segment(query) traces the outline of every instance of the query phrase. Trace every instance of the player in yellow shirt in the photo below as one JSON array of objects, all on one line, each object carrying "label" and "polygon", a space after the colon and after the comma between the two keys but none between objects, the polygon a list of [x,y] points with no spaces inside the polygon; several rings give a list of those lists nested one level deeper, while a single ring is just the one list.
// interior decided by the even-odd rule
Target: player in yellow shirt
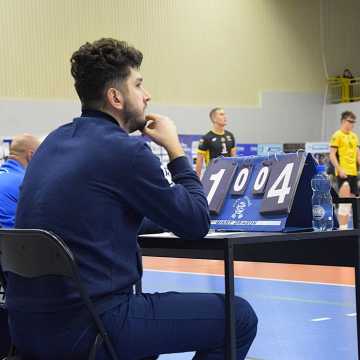
[{"label": "player in yellow shirt", "polygon": [[[330,160],[335,168],[339,190],[339,197],[349,197],[358,195],[358,186],[357,182],[358,166],[360,162],[359,140],[357,135],[352,131],[355,123],[356,123],[356,117],[354,113],[350,111],[346,111],[341,114],[341,122],[340,129],[332,135],[330,143]],[[338,212],[340,229],[346,229],[351,206],[350,204],[340,204]]]}]

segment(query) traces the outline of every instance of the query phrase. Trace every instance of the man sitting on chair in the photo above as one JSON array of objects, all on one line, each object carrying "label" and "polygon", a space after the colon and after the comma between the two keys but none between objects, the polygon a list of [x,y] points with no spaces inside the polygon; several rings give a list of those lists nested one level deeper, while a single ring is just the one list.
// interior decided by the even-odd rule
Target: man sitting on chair
[{"label": "man sitting on chair", "polygon": [[[142,53],[124,42],[111,39],[102,39],[93,43],[85,43],[71,58],[71,72],[75,80],[75,87],[82,104],[82,115],[51,133],[38,149],[25,175],[16,220],[16,228],[39,228],[52,231],[63,239],[74,254],[81,276],[110,337],[120,360],[134,360],[165,353],[196,351],[196,359],[224,359],[225,333],[224,296],[220,294],[190,293],[185,294],[172,292],[133,295],[133,287],[141,278],[142,270],[137,241],[137,235],[144,216],[182,237],[199,240],[207,234],[209,227],[208,204],[198,177],[189,164],[179,141],[174,123],[169,118],[159,115],[143,115],[151,96],[143,87],[143,79],[139,71]],[[27,281],[14,276],[8,280],[7,296],[12,339],[21,353],[32,358],[51,360],[80,359],[87,354],[97,332],[83,312],[84,306],[71,285],[57,281],[53,278]],[[236,298],[237,360],[244,359],[256,334],[257,318],[249,304],[241,298]],[[167,151],[170,159],[168,167],[175,183],[170,185],[166,179],[157,158],[143,140],[128,134],[140,130]]]}]

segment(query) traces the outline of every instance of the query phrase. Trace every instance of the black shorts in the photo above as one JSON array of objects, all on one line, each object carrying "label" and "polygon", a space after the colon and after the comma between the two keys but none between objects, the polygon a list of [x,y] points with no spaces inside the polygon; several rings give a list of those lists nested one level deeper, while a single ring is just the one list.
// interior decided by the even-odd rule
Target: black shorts
[{"label": "black shorts", "polygon": [[357,176],[349,176],[348,174],[347,178],[342,178],[338,176],[337,177],[338,188],[340,189],[344,182],[348,182],[350,186],[350,190],[353,195],[357,196],[359,192],[358,189]]}]

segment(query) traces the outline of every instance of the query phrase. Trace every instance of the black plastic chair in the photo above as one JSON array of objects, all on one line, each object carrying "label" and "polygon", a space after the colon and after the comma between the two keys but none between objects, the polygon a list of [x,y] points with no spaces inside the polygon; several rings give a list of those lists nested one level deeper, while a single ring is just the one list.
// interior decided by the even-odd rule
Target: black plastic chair
[{"label": "black plastic chair", "polygon": [[[96,312],[93,304],[85,288],[82,284],[73,254],[64,242],[59,237],[52,233],[44,230],[30,229],[15,229],[11,230],[5,229],[0,229],[0,262],[3,272],[11,272],[26,278],[33,278],[48,275],[56,275],[71,278],[74,282],[84,303],[86,306],[97,329],[98,333],[90,350],[88,360],[95,360],[98,347],[104,342],[109,355],[109,359],[114,360],[118,360],[114,348],[106,331],[103,323]],[[7,359],[22,359],[15,352],[13,345]]]}]

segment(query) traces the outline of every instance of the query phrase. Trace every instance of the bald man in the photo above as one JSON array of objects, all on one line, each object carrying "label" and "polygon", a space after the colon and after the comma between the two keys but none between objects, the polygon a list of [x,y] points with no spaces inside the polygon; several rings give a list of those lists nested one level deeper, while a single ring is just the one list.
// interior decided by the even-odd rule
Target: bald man
[{"label": "bald man", "polygon": [[33,155],[40,143],[37,138],[29,134],[23,134],[14,137],[10,147],[10,152],[8,158],[0,167],[0,227],[9,228],[14,227],[16,208],[19,196],[19,190],[25,174],[25,170],[29,163]]}]

